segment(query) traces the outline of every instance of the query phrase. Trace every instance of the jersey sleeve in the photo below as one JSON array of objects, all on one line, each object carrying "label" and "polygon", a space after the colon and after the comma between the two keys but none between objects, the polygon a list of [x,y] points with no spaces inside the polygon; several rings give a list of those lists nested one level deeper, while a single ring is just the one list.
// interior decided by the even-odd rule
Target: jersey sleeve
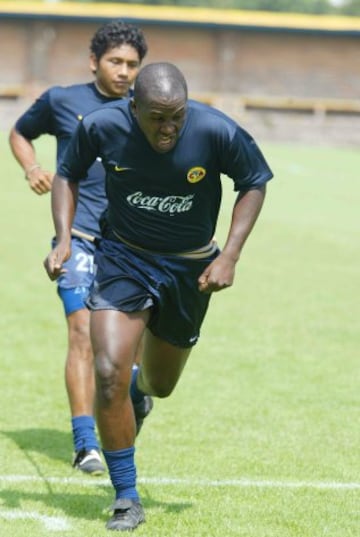
[{"label": "jersey sleeve", "polygon": [[50,90],[47,90],[31,105],[17,121],[15,125],[15,128],[21,135],[30,140],[36,139],[43,134],[55,134],[50,94]]},{"label": "jersey sleeve", "polygon": [[226,149],[223,155],[222,164],[222,172],[234,180],[234,191],[245,191],[261,187],[274,176],[261,151],[255,141],[248,132],[238,126],[235,131],[230,143],[226,145]]},{"label": "jersey sleeve", "polygon": [[91,126],[86,128],[82,120],[75,131],[57,168],[57,174],[67,179],[72,182],[78,182],[81,180],[86,178],[88,169],[89,169],[96,159],[99,153],[96,137],[96,128]]}]

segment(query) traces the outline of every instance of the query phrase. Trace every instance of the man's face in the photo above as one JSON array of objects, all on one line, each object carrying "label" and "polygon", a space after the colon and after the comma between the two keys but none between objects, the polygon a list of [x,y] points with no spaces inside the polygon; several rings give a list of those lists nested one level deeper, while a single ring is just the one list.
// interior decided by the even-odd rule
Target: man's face
[{"label": "man's face", "polygon": [[123,97],[127,96],[129,89],[133,84],[140,68],[140,59],[137,50],[128,44],[123,44],[108,50],[98,61],[93,54],[90,58],[90,68],[95,75],[96,80],[96,84],[100,92],[109,97]]},{"label": "man's face", "polygon": [[132,109],[140,128],[151,146],[156,152],[165,153],[169,151],[176,145],[180,132],[185,120],[186,110],[186,97],[175,97],[170,100],[163,99],[159,98],[140,103],[132,102]]}]

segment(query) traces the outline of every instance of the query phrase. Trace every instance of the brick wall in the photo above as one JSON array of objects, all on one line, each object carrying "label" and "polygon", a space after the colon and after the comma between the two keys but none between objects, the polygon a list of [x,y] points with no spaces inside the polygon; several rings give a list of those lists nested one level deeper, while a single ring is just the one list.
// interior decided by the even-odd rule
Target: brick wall
[{"label": "brick wall", "polygon": [[[270,31],[181,26],[170,26],[141,23],[141,27],[145,33],[149,46],[149,52],[145,63],[156,61],[171,61],[178,65],[188,80],[190,92],[198,96],[205,92],[217,96],[212,103],[239,121],[259,139],[284,140],[305,140],[315,142],[360,145],[360,114],[352,116],[323,116],[276,113],[269,111],[241,111],[234,108],[234,96],[245,95],[331,98],[342,99],[360,99],[360,71],[358,67],[360,36],[276,31]],[[22,86],[25,90],[24,98],[13,101],[0,100],[0,130],[8,129],[15,119],[43,89],[55,84],[65,85],[92,79],[88,64],[89,42],[99,24],[94,22],[79,22],[62,19],[50,20],[0,19],[1,78],[0,86]]]},{"label": "brick wall", "polygon": [[[357,99],[360,95],[360,71],[357,67],[360,41],[360,36],[333,35],[329,36],[290,32],[273,32],[215,29],[205,27],[171,27],[141,24],[150,46],[146,62],[166,60],[176,63],[184,72],[188,80],[190,89],[195,92],[220,92],[248,94],[346,98]],[[88,67],[88,48],[90,39],[98,24],[81,22],[21,20],[13,21],[0,19],[0,50],[11,50],[11,56],[3,53],[1,60],[1,84],[21,84],[49,86],[55,84],[66,84],[87,80],[91,77]]]}]

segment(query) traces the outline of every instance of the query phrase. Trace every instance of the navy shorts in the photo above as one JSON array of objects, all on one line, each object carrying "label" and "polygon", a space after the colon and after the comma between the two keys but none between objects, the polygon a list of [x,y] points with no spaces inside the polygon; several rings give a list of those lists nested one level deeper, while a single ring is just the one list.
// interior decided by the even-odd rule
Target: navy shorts
[{"label": "navy shorts", "polygon": [[[72,253],[70,259],[62,266],[68,271],[57,278],[58,294],[63,303],[65,314],[68,315],[78,310],[86,308],[85,301],[89,293],[89,289],[92,283],[94,276],[94,257],[95,245],[90,241],[74,237],[71,239],[71,245]],[[55,242],[53,239],[52,246],[55,247]]]},{"label": "navy shorts", "polygon": [[154,335],[178,347],[187,348],[193,346],[198,340],[201,326],[208,307],[210,295],[202,293],[198,290],[198,278],[211,261],[217,257],[219,250],[204,259],[191,259],[173,255],[157,254],[133,248],[121,242],[103,239],[95,254],[96,275],[88,298],[86,302],[90,310],[101,310],[108,309],[126,312],[133,312],[151,308],[151,312],[148,327]]}]

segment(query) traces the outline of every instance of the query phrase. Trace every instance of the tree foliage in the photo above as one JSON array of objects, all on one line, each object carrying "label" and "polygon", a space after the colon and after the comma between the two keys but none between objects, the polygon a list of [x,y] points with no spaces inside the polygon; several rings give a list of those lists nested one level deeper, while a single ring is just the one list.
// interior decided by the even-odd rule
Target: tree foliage
[{"label": "tree foliage", "polygon": [[92,0],[95,2],[106,2],[136,4],[157,5],[167,5],[201,7],[205,7],[225,9],[256,10],[278,12],[290,12],[312,14],[334,14],[356,16],[360,16],[360,0],[283,0],[122,0],[118,1],[114,0]]}]

